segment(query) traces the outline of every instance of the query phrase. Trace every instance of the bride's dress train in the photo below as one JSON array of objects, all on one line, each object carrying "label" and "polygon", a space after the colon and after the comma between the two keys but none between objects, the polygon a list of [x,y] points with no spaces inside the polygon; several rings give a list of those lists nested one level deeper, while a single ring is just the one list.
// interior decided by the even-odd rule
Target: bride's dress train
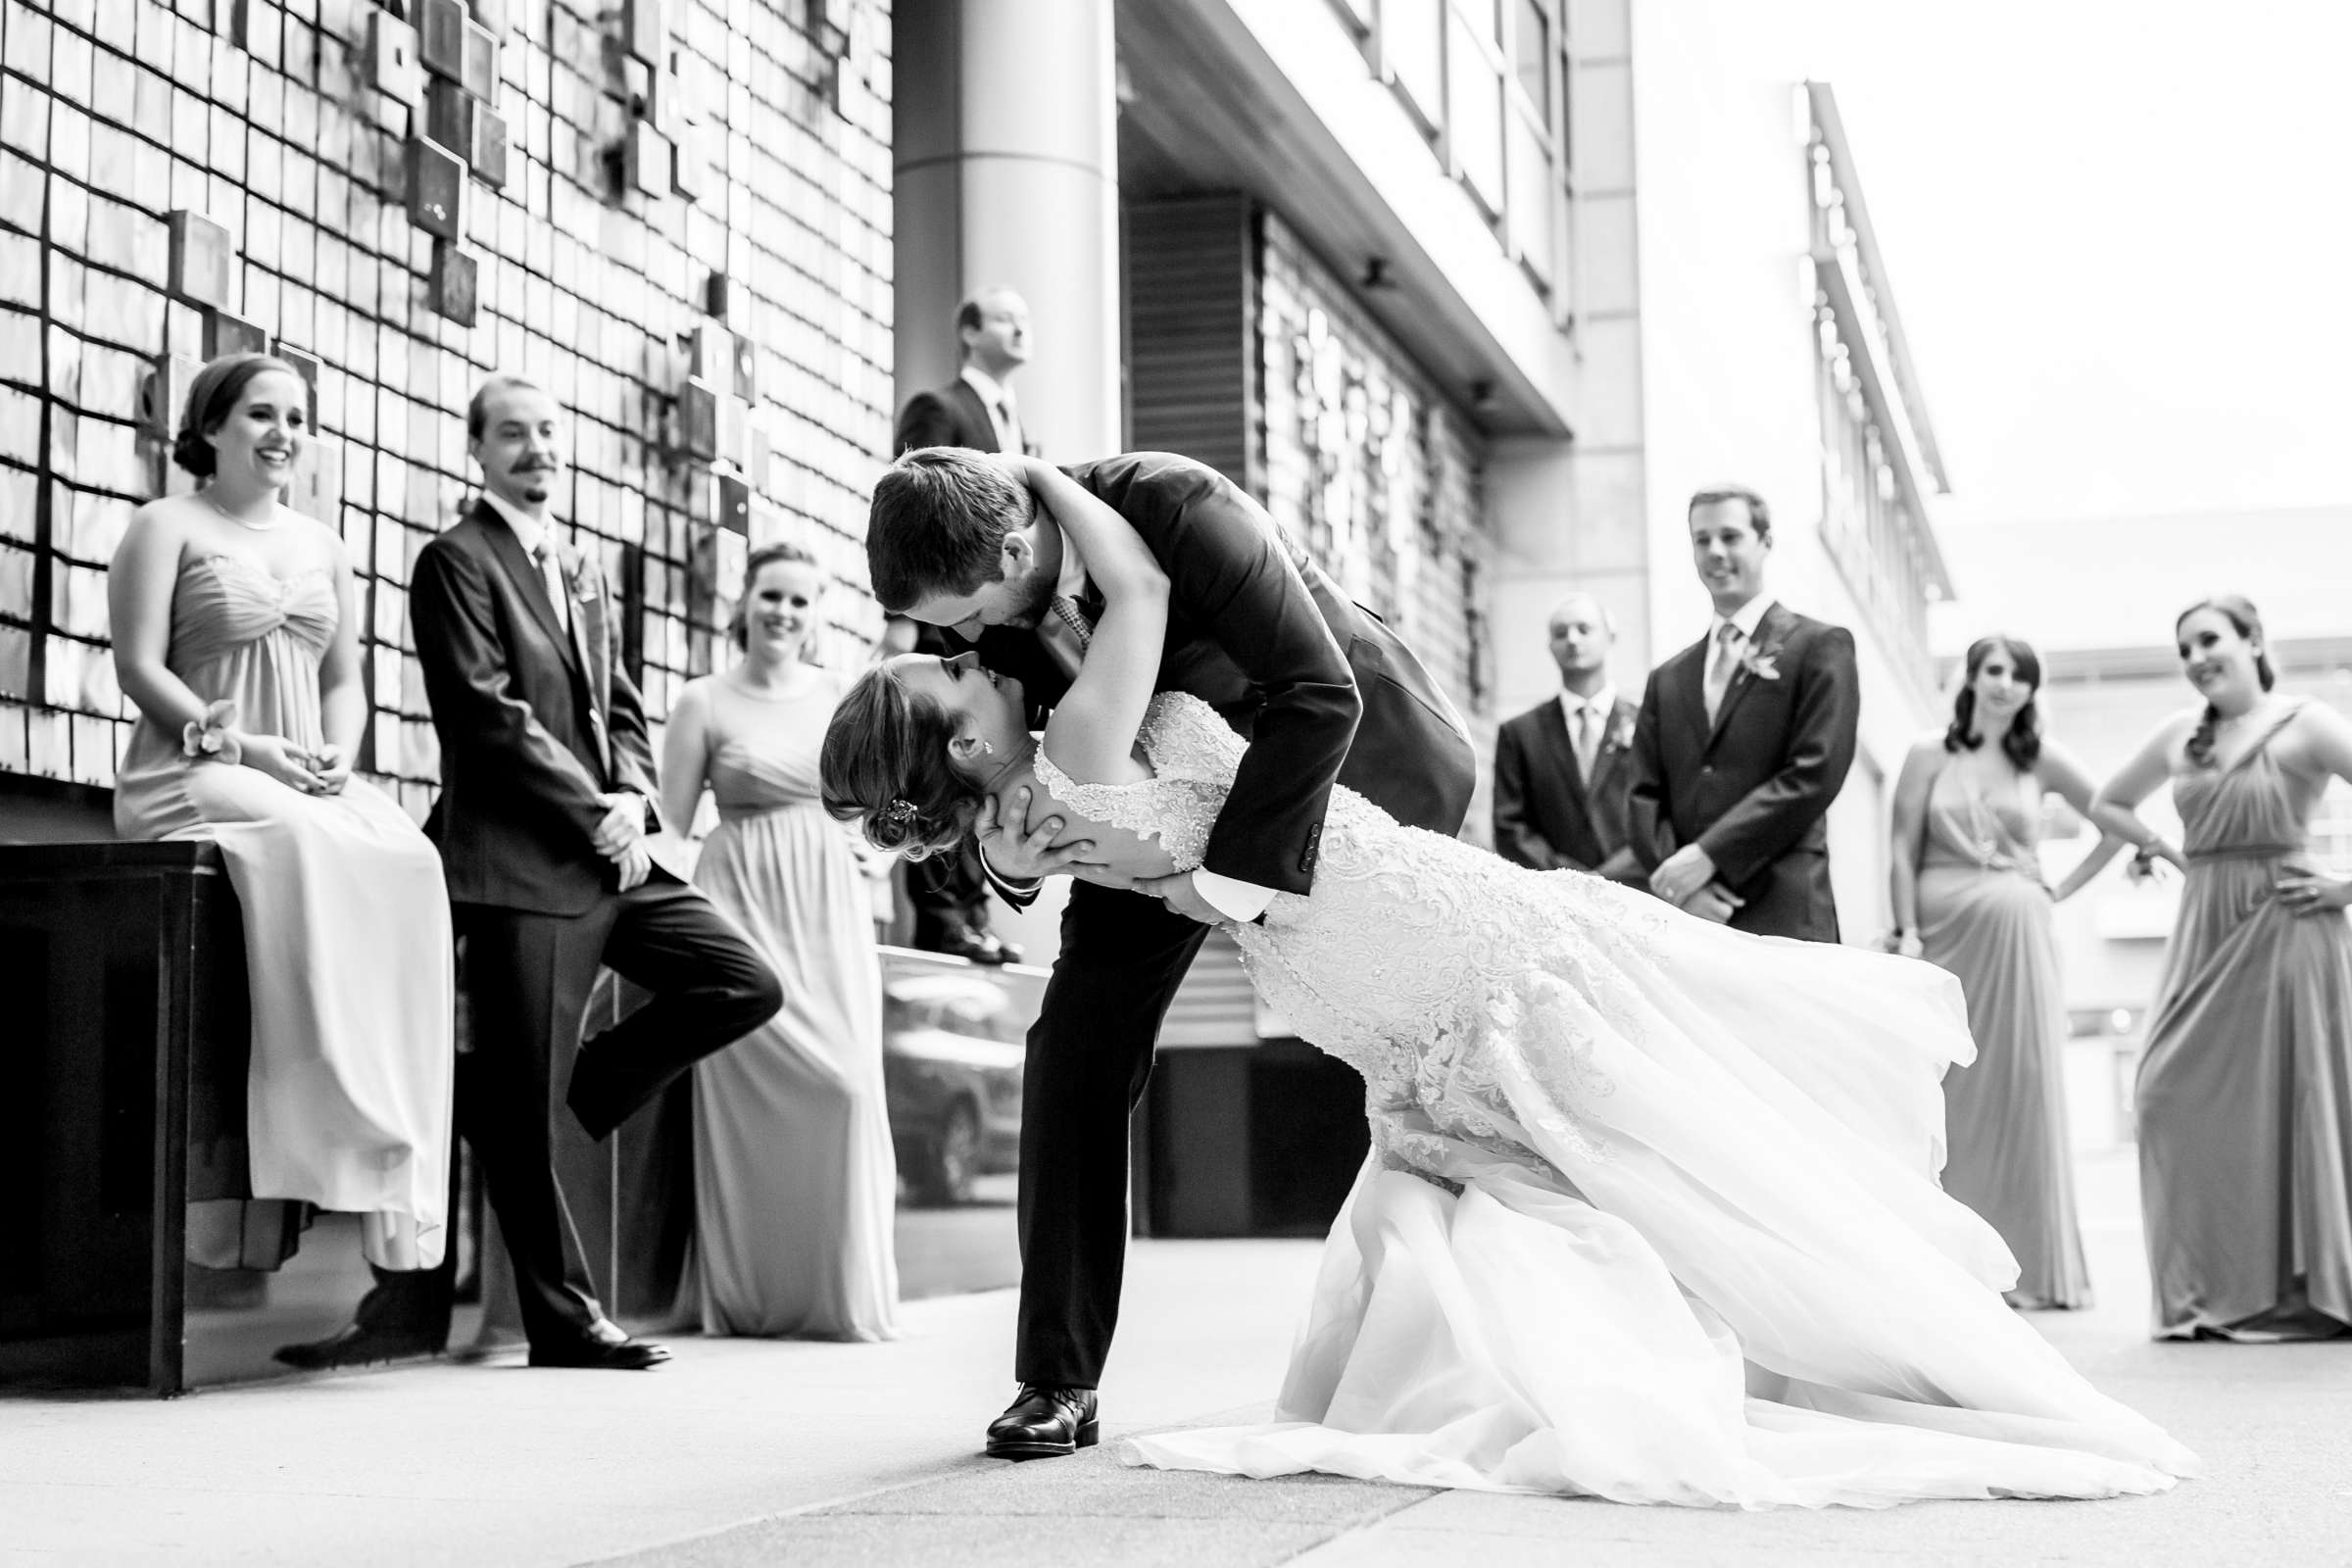
[{"label": "bride's dress train", "polygon": [[[1270,1425],[1169,1432],[1131,1441],[1130,1462],[1263,1476],[1308,1470],[1409,1483],[1702,1505],[1882,1505],[1921,1497],[2096,1496],[2160,1491],[2196,1466],[2186,1448],[2091,1387],[2000,1298],[2016,1265],[1991,1228],[1940,1191],[1943,1067],[1974,1057],[1957,982],[1933,965],[1855,950],[1737,934],[1592,876],[1526,871],[1461,843],[1398,825],[1348,791],[1335,793],[1311,896],[1278,895],[1261,923],[1235,928],[1254,983],[1301,1035],[1364,1074],[1373,1152],[1330,1237],[1306,1325]],[[1041,755],[1040,782],[1080,815],[1160,836],[1180,866],[1197,865],[1243,744],[1204,703],[1163,693],[1143,728],[1155,778],[1128,786],[1076,785]]]}]

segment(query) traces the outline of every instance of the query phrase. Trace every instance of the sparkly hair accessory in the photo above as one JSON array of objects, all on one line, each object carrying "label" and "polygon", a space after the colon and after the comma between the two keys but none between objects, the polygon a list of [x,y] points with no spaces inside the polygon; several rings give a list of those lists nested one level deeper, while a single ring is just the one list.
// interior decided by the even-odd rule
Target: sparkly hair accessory
[{"label": "sparkly hair accessory", "polygon": [[917,808],[912,803],[904,799],[893,799],[878,811],[877,816],[880,821],[896,829],[904,830],[911,825],[917,813]]}]

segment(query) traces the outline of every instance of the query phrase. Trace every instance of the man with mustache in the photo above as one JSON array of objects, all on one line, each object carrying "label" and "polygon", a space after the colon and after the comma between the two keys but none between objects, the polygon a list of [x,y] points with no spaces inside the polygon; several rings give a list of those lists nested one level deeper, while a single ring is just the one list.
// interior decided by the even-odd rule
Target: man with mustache
[{"label": "man with mustache", "polygon": [[[612,602],[595,557],[563,543],[551,508],[564,471],[562,416],[547,392],[515,376],[491,376],[468,404],[468,433],[485,491],[465,518],[423,548],[413,571],[409,602],[441,754],[442,791],[426,829],[441,849],[471,1007],[471,1051],[459,1058],[456,1121],[479,1161],[514,1267],[532,1365],[642,1370],[668,1358],[664,1347],[629,1337],[602,1313],[553,1162],[558,1116],[564,1104],[592,1138],[603,1139],[686,1068],[773,1016],[783,1001],[775,975],[700,893],[653,858],[660,794],[640,695],[616,662]],[[582,1046],[578,1034],[600,963],[651,992],[653,1001]]]}]

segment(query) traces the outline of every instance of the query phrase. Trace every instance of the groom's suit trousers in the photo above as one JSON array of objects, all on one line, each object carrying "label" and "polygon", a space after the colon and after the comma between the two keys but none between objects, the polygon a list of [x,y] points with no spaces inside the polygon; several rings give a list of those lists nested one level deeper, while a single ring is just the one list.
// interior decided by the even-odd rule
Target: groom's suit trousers
[{"label": "groom's suit trousers", "polygon": [[1018,1219],[1023,1267],[1015,1375],[1022,1383],[1097,1387],[1116,1326],[1129,1226],[1129,1122],[1151,1075],[1155,1041],[1165,1012],[1209,929],[1146,896],[1075,883],[1062,916],[1061,946],[1038,1022],[1029,1034],[1023,1088]]}]

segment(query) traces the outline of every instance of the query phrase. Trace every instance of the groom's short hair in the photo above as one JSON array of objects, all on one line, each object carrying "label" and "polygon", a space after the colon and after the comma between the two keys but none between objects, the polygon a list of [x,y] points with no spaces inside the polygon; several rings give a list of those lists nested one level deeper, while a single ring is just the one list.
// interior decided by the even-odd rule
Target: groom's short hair
[{"label": "groom's short hair", "polygon": [[941,447],[910,449],[877,481],[870,506],[866,542],[873,591],[883,610],[896,614],[937,594],[963,596],[1001,579],[1004,537],[1030,515],[1028,491],[986,455],[964,448]]},{"label": "groom's short hair", "polygon": [[1769,506],[1758,493],[1743,486],[1722,485],[1699,490],[1692,495],[1686,511],[1687,522],[1699,507],[1733,501],[1740,501],[1746,505],[1753,529],[1759,540],[1769,540],[1771,533],[1771,519]]}]

